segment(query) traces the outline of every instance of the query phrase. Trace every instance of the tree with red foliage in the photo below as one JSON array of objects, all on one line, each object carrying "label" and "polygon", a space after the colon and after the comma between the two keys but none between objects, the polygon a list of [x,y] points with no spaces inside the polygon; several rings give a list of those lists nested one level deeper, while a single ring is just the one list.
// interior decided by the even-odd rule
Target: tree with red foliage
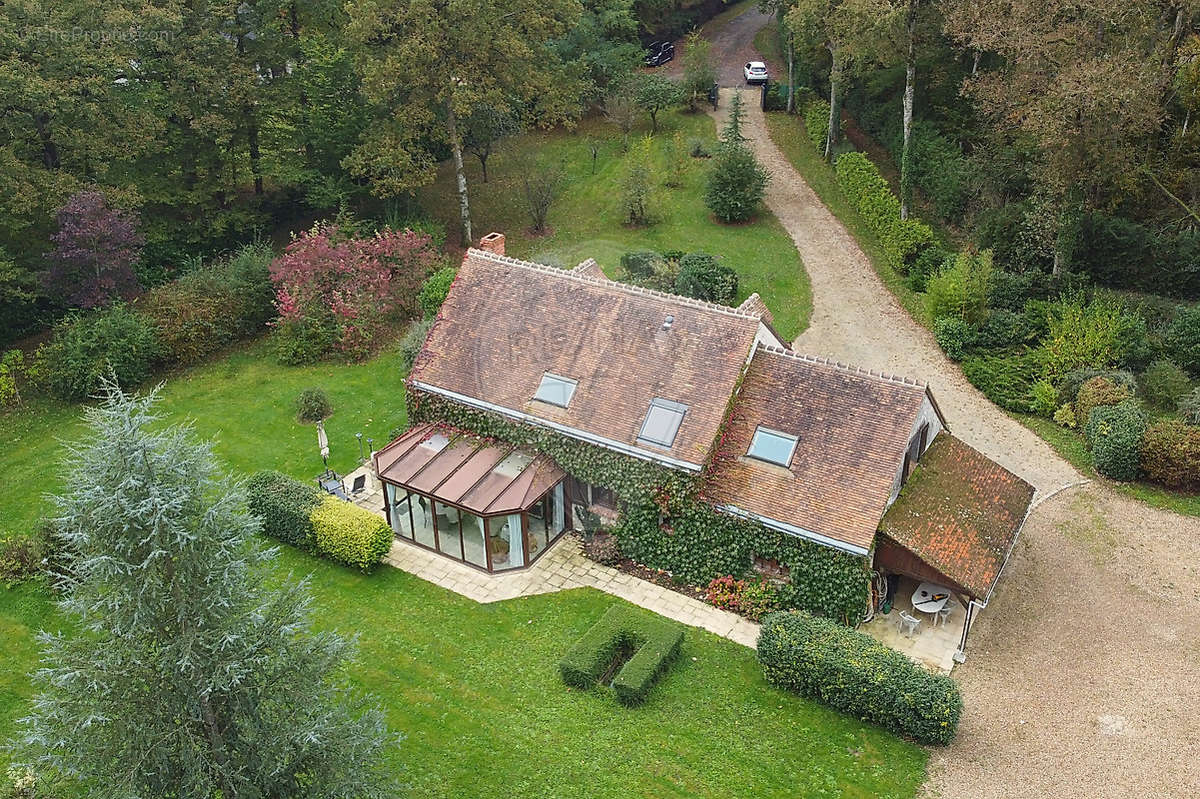
[{"label": "tree with red foliage", "polygon": [[[385,230],[369,238],[347,237],[334,225],[320,224],[296,237],[271,265],[270,274],[275,287],[280,333],[330,326],[334,329],[333,347],[350,358],[365,357],[388,323],[417,315],[419,287],[441,258],[429,235],[418,232]],[[312,360],[326,353],[307,349],[302,355],[291,355],[293,361]]]},{"label": "tree with red foliage", "polygon": [[144,241],[139,231],[139,220],[136,213],[109,206],[103,193],[93,190],[76,192],[57,212],[58,232],[51,237],[56,248],[46,255],[48,265],[45,281],[50,292],[68,306],[90,308],[106,305],[114,299],[131,297],[141,289],[133,269],[140,258]]}]

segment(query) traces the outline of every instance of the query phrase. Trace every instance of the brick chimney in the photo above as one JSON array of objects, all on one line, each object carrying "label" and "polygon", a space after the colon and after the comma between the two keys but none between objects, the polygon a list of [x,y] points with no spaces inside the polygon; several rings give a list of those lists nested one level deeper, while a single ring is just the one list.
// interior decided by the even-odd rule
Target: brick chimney
[{"label": "brick chimney", "polygon": [[491,232],[482,237],[479,244],[479,249],[491,252],[500,255],[505,255],[505,238],[504,234],[497,232]]}]

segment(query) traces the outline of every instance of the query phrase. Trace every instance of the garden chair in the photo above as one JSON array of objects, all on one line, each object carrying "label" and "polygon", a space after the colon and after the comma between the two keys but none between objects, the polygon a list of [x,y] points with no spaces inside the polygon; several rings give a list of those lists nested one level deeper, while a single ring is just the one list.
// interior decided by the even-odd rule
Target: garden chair
[{"label": "garden chair", "polygon": [[366,478],[366,474],[355,476],[350,492],[351,496],[355,496],[361,493],[365,490]]},{"label": "garden chair", "polygon": [[952,604],[948,602],[938,613],[936,618],[939,623],[944,626],[952,614],[953,608]]},{"label": "garden chair", "polygon": [[904,611],[900,611],[898,621],[898,630],[902,631],[907,637],[911,637],[919,631],[921,620]]}]

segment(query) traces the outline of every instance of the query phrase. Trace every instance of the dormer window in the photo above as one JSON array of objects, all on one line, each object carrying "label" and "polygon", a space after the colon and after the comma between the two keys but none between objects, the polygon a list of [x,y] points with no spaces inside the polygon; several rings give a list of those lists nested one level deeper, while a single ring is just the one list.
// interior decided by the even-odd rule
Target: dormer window
[{"label": "dormer window", "polygon": [[661,398],[653,398],[637,439],[639,443],[654,445],[669,449],[673,444],[688,406]]},{"label": "dormer window", "polygon": [[577,381],[546,372],[535,394],[534,399],[564,408],[568,406],[577,386]]},{"label": "dormer window", "polygon": [[749,457],[764,461],[785,467],[789,466],[798,442],[798,437],[767,428],[758,425],[755,431],[748,453]]}]

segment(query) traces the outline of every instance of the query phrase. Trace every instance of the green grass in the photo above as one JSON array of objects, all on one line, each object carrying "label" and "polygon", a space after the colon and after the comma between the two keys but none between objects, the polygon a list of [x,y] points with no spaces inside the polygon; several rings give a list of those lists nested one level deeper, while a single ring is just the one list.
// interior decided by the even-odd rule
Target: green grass
[{"label": "green grass", "polygon": [[[562,684],[556,665],[560,657],[617,600],[590,588],[481,605],[399,571],[384,567],[369,578],[285,548],[280,559],[280,571],[311,574],[322,625],[361,636],[352,679],[380,699],[392,729],[406,735],[393,757],[412,797],[578,797],[795,797],[799,796],[912,797],[923,781],[926,755],[919,747],[766,684],[752,651],[692,627],[687,629],[682,655],[651,692],[647,704],[628,710],[602,690],[580,692]],[[0,739],[10,737],[13,717],[24,710],[30,690],[23,676],[34,664],[27,629],[55,622],[50,602],[31,586],[0,592],[0,623],[5,631],[5,679],[0,714]]]},{"label": "green grass", "polygon": [[[282,366],[276,362],[266,341],[257,341],[203,365],[175,373],[166,380],[159,409],[168,422],[191,421],[200,437],[213,440],[217,456],[236,471],[246,473],[270,467],[303,479],[314,478],[322,469],[314,427],[295,422],[293,401],[305,387],[320,386],[329,394],[335,412],[325,423],[331,447],[329,465],[342,474],[357,465],[358,451],[355,431],[373,438],[377,448],[387,442],[389,430],[405,423],[403,374],[397,353],[391,350],[365,363],[349,365],[332,363],[306,367]],[[62,441],[75,439],[82,431],[81,407],[38,399],[23,408],[0,416],[0,439],[6,443],[0,458],[6,473],[15,477],[7,491],[0,493],[0,532],[27,529],[46,509],[42,494],[61,491]]]},{"label": "green grass", "polygon": [[[634,229],[623,225],[620,212],[620,187],[626,160],[616,128],[598,119],[584,119],[575,131],[534,132],[502,142],[489,162],[489,183],[483,184],[477,160],[466,163],[475,238],[491,231],[505,232],[508,255],[569,268],[592,256],[610,277],[620,278],[619,260],[622,253],[638,250],[705,252],[718,256],[739,274],[739,301],[757,291],[771,308],[778,331],[789,341],[806,328],[812,311],[811,288],[800,257],[784,228],[765,207],[755,221],[737,226],[717,223],[702,202],[704,177],[712,161],[690,158],[680,188],[661,186],[665,168],[664,146],[677,130],[685,142],[694,137],[716,142],[715,124],[708,115],[670,112],[660,122],[660,131],[653,139],[653,150],[658,167],[657,186],[652,202],[655,224]],[[563,164],[567,178],[560,198],[549,212],[550,234],[533,237],[526,232],[530,224],[521,204],[521,163],[530,157]],[[459,228],[457,199],[452,187],[452,172],[448,164],[440,169],[437,182],[422,192],[422,203],[455,235]],[[599,153],[593,175],[589,140],[599,143]],[[648,125],[631,135],[631,142],[648,132]]]}]

